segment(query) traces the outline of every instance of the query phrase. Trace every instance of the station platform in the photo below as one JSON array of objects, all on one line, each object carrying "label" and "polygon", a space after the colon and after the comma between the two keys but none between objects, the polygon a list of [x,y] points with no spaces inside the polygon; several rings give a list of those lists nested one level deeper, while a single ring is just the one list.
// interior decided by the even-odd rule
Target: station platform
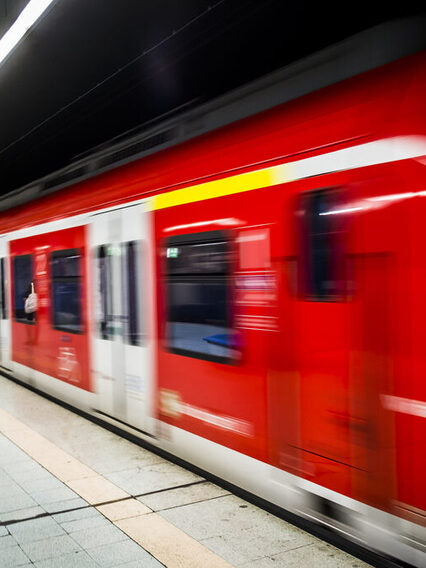
[{"label": "station platform", "polygon": [[5,378],[0,375],[0,567],[73,568],[162,568],[297,568],[301,567],[364,568],[368,565],[244,500],[198,475],[186,470],[43,397]]}]

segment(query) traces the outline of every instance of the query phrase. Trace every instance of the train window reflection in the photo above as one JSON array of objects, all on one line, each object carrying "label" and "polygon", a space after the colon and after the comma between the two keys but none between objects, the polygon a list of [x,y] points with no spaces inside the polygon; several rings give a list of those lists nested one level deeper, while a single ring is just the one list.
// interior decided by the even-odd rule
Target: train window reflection
[{"label": "train window reflection", "polygon": [[167,340],[168,349],[175,353],[218,362],[230,362],[239,356],[238,335],[232,328],[230,276],[231,270],[231,247],[222,231],[184,235],[169,239],[165,248],[165,260],[167,268],[166,282],[168,303]]},{"label": "train window reflection", "polygon": [[13,269],[14,315],[15,320],[21,323],[34,323],[35,317],[35,312],[27,313],[25,311],[25,302],[29,295],[33,290],[33,260],[32,255],[27,254],[14,257],[13,262]]},{"label": "train window reflection", "polygon": [[309,300],[324,301],[336,301],[344,297],[344,257],[342,245],[344,228],[344,221],[341,215],[332,214],[338,207],[341,200],[341,193],[336,190],[320,190],[303,195],[300,213],[301,225],[301,261],[299,265],[299,285],[302,296]]},{"label": "train window reflection", "polygon": [[75,333],[82,333],[81,316],[81,252],[77,248],[52,252],[50,260],[52,281],[52,308],[53,326],[57,329],[64,331]]}]

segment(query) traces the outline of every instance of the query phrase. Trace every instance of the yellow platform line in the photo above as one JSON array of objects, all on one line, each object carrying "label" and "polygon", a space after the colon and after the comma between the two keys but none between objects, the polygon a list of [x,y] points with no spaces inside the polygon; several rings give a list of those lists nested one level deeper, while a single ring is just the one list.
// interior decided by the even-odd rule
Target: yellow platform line
[{"label": "yellow platform line", "polygon": [[132,497],[126,492],[93,470],[5,411],[0,408],[0,432],[68,487],[94,507],[115,525],[154,557],[168,568],[233,568],[230,564],[168,521]]}]

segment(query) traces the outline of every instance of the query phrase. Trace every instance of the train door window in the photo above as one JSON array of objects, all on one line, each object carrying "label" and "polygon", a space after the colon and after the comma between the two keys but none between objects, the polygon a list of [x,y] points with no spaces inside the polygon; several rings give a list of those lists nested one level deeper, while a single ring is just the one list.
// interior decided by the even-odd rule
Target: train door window
[{"label": "train door window", "polygon": [[168,314],[166,336],[167,347],[171,352],[197,358],[225,363],[231,362],[239,356],[238,335],[232,328],[231,297],[230,281],[232,260],[230,243],[222,231],[177,236],[169,239],[163,251],[166,268],[166,285],[168,304]]},{"label": "train door window", "polygon": [[6,266],[5,259],[1,257],[0,262],[0,286],[1,308],[1,319],[7,319],[6,293]]},{"label": "train door window", "polygon": [[299,211],[301,243],[299,270],[299,289],[302,297],[309,300],[318,301],[337,301],[343,299],[345,291],[345,278],[343,245],[344,229],[344,220],[342,215],[338,214],[340,209],[342,209],[341,194],[338,190],[319,190],[307,194],[302,197],[301,207]]},{"label": "train door window", "polygon": [[112,277],[111,268],[111,256],[108,252],[109,247],[106,245],[102,245],[97,248],[96,254],[98,285],[96,311],[97,331],[99,336],[103,339],[111,339],[112,335],[113,314],[112,303],[112,296],[111,281]]},{"label": "train door window", "polygon": [[13,259],[13,281],[14,287],[13,291],[14,303],[14,318],[17,322],[30,324],[35,322],[35,313],[25,313],[25,302],[27,297],[33,290],[34,285],[33,270],[33,258],[30,254],[26,255],[15,256]]},{"label": "train door window", "polygon": [[124,337],[125,342],[130,345],[141,345],[142,341],[141,310],[141,306],[143,294],[141,278],[141,243],[136,241],[130,241],[123,244],[123,274],[124,278],[123,295],[123,304],[126,323]]},{"label": "train door window", "polygon": [[69,249],[52,252],[50,259],[52,283],[52,315],[54,328],[63,331],[74,333],[82,333],[81,300],[82,289],[81,282],[81,266],[82,258],[80,249]]}]

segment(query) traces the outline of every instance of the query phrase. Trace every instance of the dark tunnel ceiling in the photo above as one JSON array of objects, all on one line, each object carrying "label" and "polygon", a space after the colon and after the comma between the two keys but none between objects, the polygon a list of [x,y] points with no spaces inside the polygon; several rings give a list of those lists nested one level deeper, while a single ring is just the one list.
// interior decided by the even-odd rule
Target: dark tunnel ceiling
[{"label": "dark tunnel ceiling", "polygon": [[[420,11],[421,3],[405,2],[403,6],[392,8],[379,2],[381,10],[371,11],[372,2],[330,4],[318,2],[286,2],[282,0],[221,0],[157,0],[151,3],[135,0],[58,0],[0,68],[0,153],[1,193],[5,193],[66,165],[77,155],[117,135],[182,105],[196,105],[360,31],[389,19],[416,14]],[[25,4],[25,0],[0,0],[0,35],[4,32]],[[144,51],[149,52],[129,66],[125,65]],[[124,66],[123,70],[104,82],[106,78]]]}]

